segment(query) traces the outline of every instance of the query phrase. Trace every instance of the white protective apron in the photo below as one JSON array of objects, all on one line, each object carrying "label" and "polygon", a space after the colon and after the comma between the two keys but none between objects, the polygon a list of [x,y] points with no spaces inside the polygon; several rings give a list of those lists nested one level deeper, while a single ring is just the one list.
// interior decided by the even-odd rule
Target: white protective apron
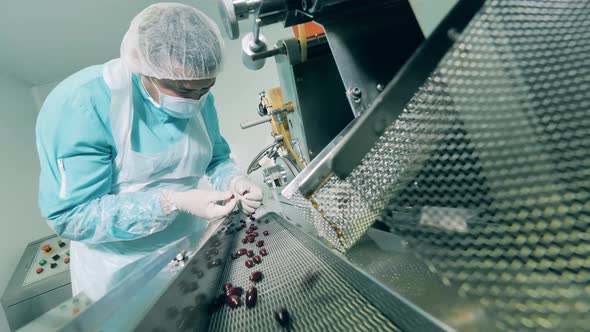
[{"label": "white protective apron", "polygon": [[[165,150],[157,153],[139,153],[131,150],[131,131],[133,119],[132,75],[119,58],[104,64],[104,78],[112,93],[110,115],[111,127],[118,153],[115,162],[111,192],[113,194],[159,189],[165,189],[183,191],[196,188],[200,179],[204,176],[207,167],[212,157],[212,145],[201,113],[190,119],[182,136]],[[98,244],[87,244],[71,241],[71,277],[74,296],[82,291],[95,301],[101,297],[124,276],[133,273],[133,265],[139,265],[141,259],[151,255],[156,255],[156,251],[178,240],[189,239],[190,246],[195,246],[199,241],[207,225],[205,220],[181,213],[166,229],[139,239]],[[124,273],[117,273],[124,268]],[[183,251],[189,248],[178,248]]]}]

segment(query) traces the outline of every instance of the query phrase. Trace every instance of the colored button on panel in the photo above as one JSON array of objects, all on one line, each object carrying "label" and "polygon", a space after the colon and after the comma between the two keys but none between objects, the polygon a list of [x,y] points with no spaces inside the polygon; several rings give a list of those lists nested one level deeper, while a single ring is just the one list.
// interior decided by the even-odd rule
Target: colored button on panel
[{"label": "colored button on panel", "polygon": [[64,248],[62,247],[66,246],[66,243],[60,240],[58,240],[57,243],[60,248]]},{"label": "colored button on panel", "polygon": [[41,250],[47,253],[51,252],[53,249],[49,244],[45,244],[45,245],[41,247]]},{"label": "colored button on panel", "polygon": [[47,261],[43,259],[39,261],[39,265],[43,266],[44,265],[48,262]]},{"label": "colored button on panel", "polygon": [[44,269],[40,267],[36,269],[36,273],[39,274],[43,272],[44,270]]},{"label": "colored button on panel", "polygon": [[70,256],[70,250],[69,250],[66,252],[67,256]]},{"label": "colored button on panel", "polygon": [[70,262],[70,258],[68,257],[67,256],[64,260],[64,263],[68,264]]},{"label": "colored button on panel", "polygon": [[56,267],[57,267],[57,263],[51,263],[50,266],[52,269]]},{"label": "colored button on panel", "polygon": [[57,254],[53,256],[52,255],[52,259],[56,261],[59,260],[60,256],[60,255]]}]

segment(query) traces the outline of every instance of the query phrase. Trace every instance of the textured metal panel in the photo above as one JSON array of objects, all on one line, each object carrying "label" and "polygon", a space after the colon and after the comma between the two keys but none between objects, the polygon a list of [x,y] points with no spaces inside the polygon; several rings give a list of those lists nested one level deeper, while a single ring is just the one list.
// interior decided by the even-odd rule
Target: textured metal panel
[{"label": "textured metal panel", "polygon": [[590,160],[590,4],[585,1],[514,1],[488,1],[468,26],[400,116],[385,132],[362,161],[344,181],[332,176],[307,200],[300,196],[294,199],[324,236],[342,251],[349,249],[377,218],[409,240],[411,245],[447,283],[456,286],[462,295],[479,301],[495,319],[496,327],[503,330],[586,330],[590,323]]}]

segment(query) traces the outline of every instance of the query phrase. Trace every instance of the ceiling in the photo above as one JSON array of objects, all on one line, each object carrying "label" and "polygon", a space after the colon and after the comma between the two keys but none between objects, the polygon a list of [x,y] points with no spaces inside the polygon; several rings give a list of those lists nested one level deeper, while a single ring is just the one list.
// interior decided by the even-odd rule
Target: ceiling
[{"label": "ceiling", "polygon": [[[133,17],[144,8],[159,1],[139,0],[69,0],[47,1],[19,0],[17,1],[3,1],[0,5],[0,74],[21,80],[31,85],[38,85],[57,81],[74,72],[89,65],[103,63],[118,56],[120,43]],[[176,1],[193,5],[205,12],[219,23],[219,16],[217,10],[217,0],[195,0],[191,1]]]}]

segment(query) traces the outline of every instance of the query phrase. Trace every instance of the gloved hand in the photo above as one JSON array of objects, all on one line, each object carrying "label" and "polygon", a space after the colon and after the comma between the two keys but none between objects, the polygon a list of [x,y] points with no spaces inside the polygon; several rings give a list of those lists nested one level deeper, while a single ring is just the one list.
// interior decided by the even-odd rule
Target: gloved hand
[{"label": "gloved hand", "polygon": [[230,183],[230,190],[239,200],[240,204],[240,208],[243,213],[247,215],[251,215],[255,212],[257,208],[261,206],[263,197],[261,189],[248,178],[244,176],[239,176],[232,179]]},{"label": "gloved hand", "polygon": [[166,205],[174,205],[178,210],[209,220],[215,220],[226,216],[233,210],[238,200],[233,196],[231,192],[227,192],[200,190],[190,190],[185,192],[168,192],[164,194],[164,201],[168,201]]}]

